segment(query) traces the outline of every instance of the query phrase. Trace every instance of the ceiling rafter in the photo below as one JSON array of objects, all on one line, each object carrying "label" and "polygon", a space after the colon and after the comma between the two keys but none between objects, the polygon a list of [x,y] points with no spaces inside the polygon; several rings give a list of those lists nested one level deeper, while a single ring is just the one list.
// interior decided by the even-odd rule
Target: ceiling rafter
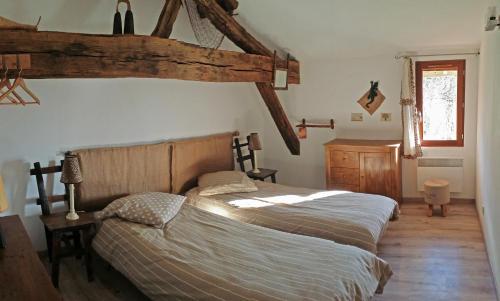
[{"label": "ceiling rafter", "polygon": [[177,18],[180,9],[182,4],[181,0],[165,0],[165,4],[161,12],[159,19],[155,28],[151,36],[155,36],[163,38],[169,38],[172,32],[174,24]]},{"label": "ceiling rafter", "polygon": [[[217,0],[195,0],[205,13],[215,27],[224,34],[234,43],[243,50],[248,53],[262,55],[269,57],[273,56],[274,52],[267,48],[254,37],[219,5]],[[256,83],[258,89],[265,103],[269,110],[278,129],[288,148],[293,155],[300,155],[300,142],[280,102],[278,95],[270,83]],[[283,67],[286,63],[279,59],[278,66]]]}]

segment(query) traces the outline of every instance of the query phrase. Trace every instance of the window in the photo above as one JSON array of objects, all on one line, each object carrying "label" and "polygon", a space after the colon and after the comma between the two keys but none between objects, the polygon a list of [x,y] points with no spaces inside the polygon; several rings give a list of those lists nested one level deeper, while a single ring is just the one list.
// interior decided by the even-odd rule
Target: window
[{"label": "window", "polygon": [[416,62],[416,84],[417,108],[422,113],[422,117],[420,125],[420,133],[423,146],[464,146],[464,140],[465,76],[465,60],[455,60],[451,61],[438,61]]}]

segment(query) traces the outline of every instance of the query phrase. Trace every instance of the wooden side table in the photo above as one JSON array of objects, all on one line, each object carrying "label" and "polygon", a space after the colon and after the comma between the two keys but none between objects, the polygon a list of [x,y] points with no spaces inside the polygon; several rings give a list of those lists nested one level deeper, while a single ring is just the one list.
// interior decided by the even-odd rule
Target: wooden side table
[{"label": "wooden side table", "polygon": [[[65,219],[66,213],[56,213],[58,214],[43,215],[40,217],[45,227],[48,242],[49,256],[51,260],[51,275],[53,284],[57,289],[59,280],[59,266],[61,258],[72,256],[83,256],[85,261],[88,281],[93,281],[92,261],[90,249],[93,236],[95,232],[96,221],[94,217],[93,213],[78,213],[80,218],[74,221]],[[73,246],[67,241],[65,241],[64,236],[69,233],[73,234],[78,233]],[[83,240],[83,248],[80,242],[80,233]]]},{"label": "wooden side table", "polygon": [[265,181],[266,178],[270,177],[272,182],[272,183],[276,183],[276,173],[279,171],[271,169],[259,168],[260,172],[261,173],[255,173],[252,171],[248,171],[247,174],[248,177],[255,180]]}]

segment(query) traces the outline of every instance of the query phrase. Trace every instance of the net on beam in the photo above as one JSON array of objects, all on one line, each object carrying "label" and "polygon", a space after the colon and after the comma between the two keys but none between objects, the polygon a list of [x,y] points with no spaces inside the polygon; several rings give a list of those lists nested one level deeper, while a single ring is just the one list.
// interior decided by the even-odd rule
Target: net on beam
[{"label": "net on beam", "polygon": [[213,49],[218,49],[222,43],[225,35],[218,31],[208,18],[202,18],[198,10],[197,4],[192,0],[184,0],[184,1],[195,36],[200,46]]}]

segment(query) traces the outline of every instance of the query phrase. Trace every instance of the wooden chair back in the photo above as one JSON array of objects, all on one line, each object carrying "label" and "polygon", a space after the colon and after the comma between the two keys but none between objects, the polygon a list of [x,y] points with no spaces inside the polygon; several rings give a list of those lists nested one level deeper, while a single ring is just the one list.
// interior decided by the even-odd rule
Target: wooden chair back
[{"label": "wooden chair back", "polygon": [[62,167],[64,163],[64,160],[60,160],[60,165],[45,167],[42,168],[40,162],[34,162],[34,168],[30,170],[30,175],[36,177],[36,181],[38,190],[39,197],[36,204],[41,206],[43,216],[44,215],[51,215],[51,208],[53,203],[66,202],[69,198],[68,189],[65,184],[65,195],[58,195],[48,196],[46,192],[45,182],[44,179],[44,175],[53,174],[62,172]]},{"label": "wooden chair back", "polygon": [[[236,160],[239,165],[242,172],[245,172],[245,161],[251,160],[252,169],[255,168],[255,162],[254,151],[248,148],[250,137],[251,136],[247,136],[247,141],[243,143],[240,142],[239,138],[235,138],[234,140],[234,144],[233,149],[237,150],[236,151]],[[244,155],[243,154],[244,147],[248,149],[248,153]]]}]

